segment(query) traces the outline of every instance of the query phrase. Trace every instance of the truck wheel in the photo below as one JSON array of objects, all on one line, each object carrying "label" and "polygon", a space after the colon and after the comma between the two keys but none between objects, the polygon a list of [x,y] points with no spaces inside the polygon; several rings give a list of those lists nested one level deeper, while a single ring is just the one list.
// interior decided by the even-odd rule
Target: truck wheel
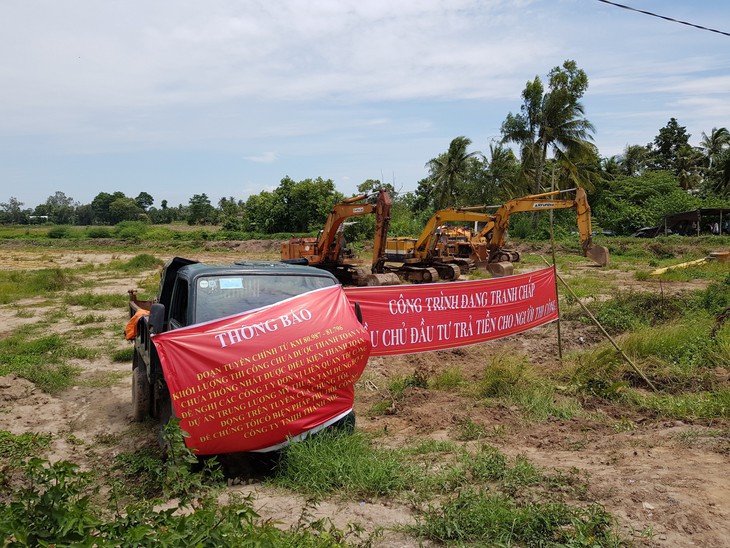
[{"label": "truck wheel", "polygon": [[132,388],[132,417],[134,421],[139,422],[143,421],[150,414],[151,396],[151,387],[147,377],[145,368],[139,355],[135,351],[133,367]]}]

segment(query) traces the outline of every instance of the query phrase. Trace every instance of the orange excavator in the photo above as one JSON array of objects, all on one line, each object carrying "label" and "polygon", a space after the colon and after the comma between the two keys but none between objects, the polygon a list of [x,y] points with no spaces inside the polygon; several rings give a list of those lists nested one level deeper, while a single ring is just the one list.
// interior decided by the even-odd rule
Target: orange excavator
[{"label": "orange excavator", "polygon": [[[468,256],[460,256],[456,255],[457,243],[454,237],[455,231],[445,227],[443,223],[454,222],[489,222],[495,217],[474,210],[483,209],[482,205],[468,208],[448,208],[437,211],[429,220],[418,238],[387,238],[385,257],[389,262],[388,267],[407,280],[416,283],[426,283],[441,280],[450,281],[458,279],[461,273],[465,273],[475,268],[475,262]],[[396,268],[392,262],[400,263]]]},{"label": "orange excavator", "polygon": [[[324,227],[317,238],[292,238],[281,246],[281,262],[309,265],[327,270],[334,274],[341,283],[359,285],[390,285],[399,283],[398,276],[384,271],[386,235],[390,221],[391,198],[386,189],[380,189],[375,204],[367,202],[369,195],[365,194],[349,198],[340,203],[334,205],[329,214]],[[346,244],[343,232],[345,219],[363,215],[375,214],[375,230],[373,256],[371,267],[363,266],[364,260],[356,258]]]},{"label": "orange excavator", "polygon": [[[505,249],[505,239],[509,224],[510,215],[520,212],[559,209],[575,209],[583,254],[601,266],[606,266],[609,262],[609,253],[607,248],[593,244],[592,238],[590,209],[585,191],[581,187],[576,189],[562,190],[522,197],[511,200],[500,206],[492,217],[477,234],[470,239],[469,244],[457,246],[456,255],[470,258],[480,265],[485,265],[490,272],[497,276],[511,275],[513,271],[512,263],[520,260],[518,251]],[[553,197],[575,190],[575,197],[571,199],[553,199]]]}]

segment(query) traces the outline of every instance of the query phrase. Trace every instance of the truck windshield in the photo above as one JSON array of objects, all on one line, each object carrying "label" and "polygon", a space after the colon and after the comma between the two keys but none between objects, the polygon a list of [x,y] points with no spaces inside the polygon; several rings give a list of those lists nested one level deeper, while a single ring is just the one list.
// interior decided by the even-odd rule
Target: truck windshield
[{"label": "truck windshield", "polygon": [[195,293],[195,323],[204,322],[248,311],[280,301],[313,290],[334,285],[335,281],[327,277],[319,276],[263,275],[233,275],[229,276],[210,276],[197,278]]}]

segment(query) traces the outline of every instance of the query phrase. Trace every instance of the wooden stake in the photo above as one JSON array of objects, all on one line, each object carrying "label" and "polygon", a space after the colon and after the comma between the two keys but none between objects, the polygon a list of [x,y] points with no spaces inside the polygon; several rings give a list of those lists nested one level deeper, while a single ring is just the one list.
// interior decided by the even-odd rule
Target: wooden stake
[{"label": "wooden stake", "polygon": [[[561,282],[575,299],[584,311],[599,328],[604,335],[621,355],[624,359],[645,382],[650,386],[653,391],[657,392],[658,390],[648,378],[633,362],[618,345],[612,337],[610,336],[597,319],[580,300],[567,283],[556,271],[555,275]],[[541,256],[546,265],[550,267],[550,263],[545,258]]]}]

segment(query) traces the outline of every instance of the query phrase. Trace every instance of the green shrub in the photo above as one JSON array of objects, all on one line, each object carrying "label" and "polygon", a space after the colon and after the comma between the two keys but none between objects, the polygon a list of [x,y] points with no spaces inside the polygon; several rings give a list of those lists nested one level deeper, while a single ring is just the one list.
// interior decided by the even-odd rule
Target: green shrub
[{"label": "green shrub", "polygon": [[140,242],[144,237],[147,231],[148,225],[140,221],[123,221],[114,226],[113,232],[115,237],[129,241]]},{"label": "green shrub", "polygon": [[47,234],[48,238],[57,239],[62,239],[70,237],[70,228],[66,226],[56,226],[48,230]]},{"label": "green shrub", "polygon": [[86,234],[88,238],[96,239],[105,238],[112,238],[112,232],[110,228],[106,227],[96,226],[91,227],[87,227]]}]

